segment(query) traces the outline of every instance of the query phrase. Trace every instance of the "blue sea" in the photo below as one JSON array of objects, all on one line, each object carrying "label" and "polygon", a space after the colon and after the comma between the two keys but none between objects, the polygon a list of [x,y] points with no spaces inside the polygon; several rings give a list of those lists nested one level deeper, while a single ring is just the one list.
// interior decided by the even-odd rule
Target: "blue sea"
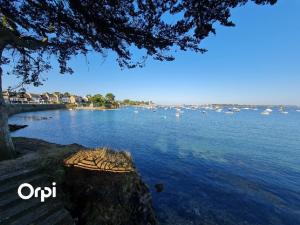
[{"label": "blue sea", "polygon": [[[153,203],[158,219],[162,225],[198,225],[202,224],[213,225],[265,225],[269,224],[280,225],[300,225],[300,113],[292,108],[287,108],[288,114],[282,114],[276,109],[268,116],[260,115],[262,109],[256,110],[242,110],[238,113],[230,114],[208,110],[206,114],[196,110],[184,110],[180,117],[175,116],[175,109],[158,109],[154,112],[147,109],[129,107],[117,110],[101,111],[73,110],[59,110],[18,114],[10,118],[10,123],[27,124],[27,128],[14,132],[13,136],[37,138],[56,143],[65,144],[77,143],[89,147],[105,146],[120,150],[125,150],[131,152],[135,163],[143,179],[152,191]],[[163,192],[157,193],[154,187],[156,183],[161,183],[165,186]],[[39,117],[52,117],[46,120],[38,120]]]}]

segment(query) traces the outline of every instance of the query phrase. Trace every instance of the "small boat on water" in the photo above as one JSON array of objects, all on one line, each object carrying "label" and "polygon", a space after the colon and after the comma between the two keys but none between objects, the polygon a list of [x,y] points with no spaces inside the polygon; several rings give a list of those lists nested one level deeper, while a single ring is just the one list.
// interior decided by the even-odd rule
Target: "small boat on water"
[{"label": "small boat on water", "polygon": [[134,113],[136,114],[140,111],[135,110]]},{"label": "small boat on water", "polygon": [[224,110],[222,108],[218,108],[217,110],[216,108],[216,112],[222,112]]},{"label": "small boat on water", "polygon": [[234,114],[234,112],[232,111],[226,111],[225,114]]},{"label": "small boat on water", "polygon": [[266,112],[272,112],[273,110],[269,108],[265,109]]},{"label": "small boat on water", "polygon": [[283,114],[288,114],[288,112],[284,110],[286,109],[282,106],[283,107],[280,107],[279,111]]},{"label": "small boat on water", "polygon": [[264,110],[265,111],[261,112],[261,115],[270,115],[270,111]]}]

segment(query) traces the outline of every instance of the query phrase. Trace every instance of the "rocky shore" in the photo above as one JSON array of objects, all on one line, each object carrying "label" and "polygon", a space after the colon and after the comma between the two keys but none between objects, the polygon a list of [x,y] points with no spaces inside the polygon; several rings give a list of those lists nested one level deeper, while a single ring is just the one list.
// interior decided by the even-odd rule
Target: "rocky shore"
[{"label": "rocky shore", "polygon": [[[76,144],[68,145],[60,145],[46,142],[41,140],[26,138],[13,138],[18,154],[18,158],[0,162],[0,179],[1,183],[0,188],[0,205],[1,215],[0,224],[49,224],[62,224],[67,225],[72,224],[87,225],[91,224],[112,225],[154,225],[158,224],[153,211],[150,192],[138,173],[134,165],[131,157],[126,152],[117,152],[107,149],[97,149],[97,152],[89,151],[94,156],[82,157],[77,155],[81,152],[88,150],[82,146]],[[57,197],[46,199],[44,206],[35,199],[25,201],[17,197],[16,192],[18,185],[25,182],[32,183],[33,186],[49,186],[55,181],[57,185]],[[77,160],[65,161],[72,158]]]}]

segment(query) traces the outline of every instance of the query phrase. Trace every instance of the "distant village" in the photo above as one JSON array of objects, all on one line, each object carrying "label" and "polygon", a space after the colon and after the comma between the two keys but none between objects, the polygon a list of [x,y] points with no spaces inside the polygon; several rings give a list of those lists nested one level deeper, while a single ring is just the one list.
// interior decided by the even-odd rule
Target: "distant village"
[{"label": "distant village", "polygon": [[107,93],[104,97],[100,94],[83,96],[84,97],[71,94],[67,92],[63,93],[58,92],[50,93],[47,92],[40,94],[24,92],[14,92],[6,90],[2,92],[4,100],[6,104],[69,104],[79,106],[99,107],[116,108],[123,105],[146,105],[153,104],[152,102],[144,101],[135,101],[127,99],[120,101],[115,100],[115,96],[111,93]]},{"label": "distant village", "polygon": [[13,92],[6,91],[2,92],[5,103],[18,104],[16,103],[23,104],[79,104],[86,103],[89,101],[88,97],[83,97],[69,94],[69,93],[62,94],[58,92],[54,93],[48,93],[38,94],[23,92]]}]

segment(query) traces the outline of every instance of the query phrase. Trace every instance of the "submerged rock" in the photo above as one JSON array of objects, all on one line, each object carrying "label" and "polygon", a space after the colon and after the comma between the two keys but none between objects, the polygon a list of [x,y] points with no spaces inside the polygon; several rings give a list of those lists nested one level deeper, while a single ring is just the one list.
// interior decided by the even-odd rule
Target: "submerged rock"
[{"label": "submerged rock", "polygon": [[66,194],[66,206],[74,217],[77,224],[82,225],[94,225],[98,224],[105,225],[157,225],[158,223],[153,212],[151,196],[148,188],[141,179],[134,166],[130,155],[124,152],[117,152],[106,149],[102,149],[94,151],[81,151],[73,155],[65,160],[65,180],[63,186],[64,191]]}]

